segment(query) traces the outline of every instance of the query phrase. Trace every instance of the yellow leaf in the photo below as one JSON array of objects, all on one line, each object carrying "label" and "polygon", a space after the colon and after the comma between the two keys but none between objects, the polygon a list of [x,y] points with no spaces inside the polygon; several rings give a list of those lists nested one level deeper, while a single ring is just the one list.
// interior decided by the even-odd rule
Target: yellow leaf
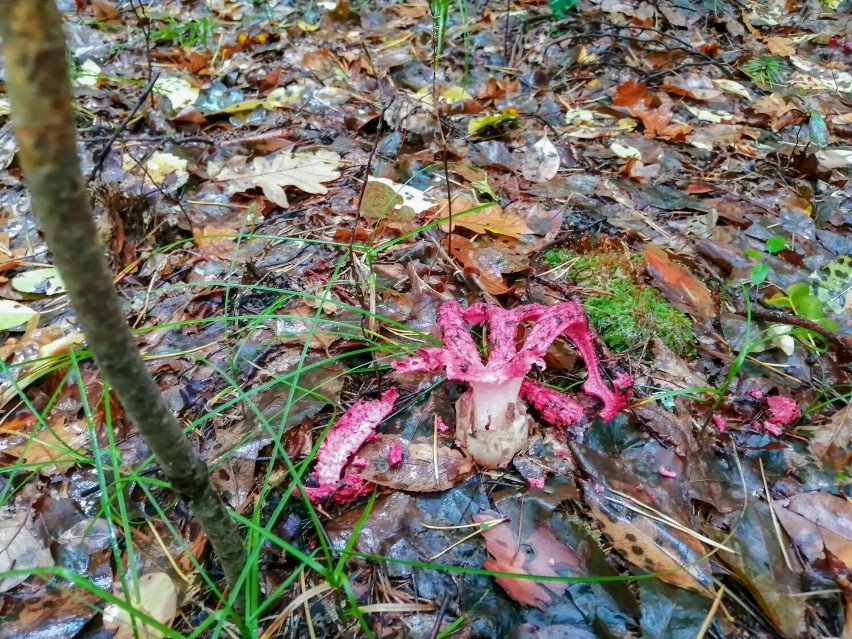
[{"label": "yellow leaf", "polygon": [[500,210],[494,211],[495,207],[462,215],[457,218],[453,217],[453,224],[473,231],[480,234],[490,232],[516,238],[526,234],[531,234],[532,230],[528,227],[525,220],[517,215]]},{"label": "yellow leaf", "polygon": [[501,113],[474,117],[468,122],[468,134],[473,136],[482,133],[485,128],[501,125],[513,125],[521,122],[517,117],[517,112],[513,109],[504,109]]}]

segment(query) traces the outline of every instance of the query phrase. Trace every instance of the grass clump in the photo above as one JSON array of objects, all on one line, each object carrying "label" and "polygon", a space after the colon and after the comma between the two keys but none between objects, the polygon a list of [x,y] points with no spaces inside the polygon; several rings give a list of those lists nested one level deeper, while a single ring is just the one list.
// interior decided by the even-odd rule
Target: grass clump
[{"label": "grass clump", "polygon": [[655,334],[669,347],[679,354],[691,354],[695,352],[695,337],[689,317],[672,306],[657,289],[642,284],[637,277],[637,270],[642,262],[641,254],[611,250],[581,253],[565,249],[554,249],[543,253],[543,259],[554,271],[580,290],[588,316],[603,339],[613,351],[622,352],[644,344]]}]

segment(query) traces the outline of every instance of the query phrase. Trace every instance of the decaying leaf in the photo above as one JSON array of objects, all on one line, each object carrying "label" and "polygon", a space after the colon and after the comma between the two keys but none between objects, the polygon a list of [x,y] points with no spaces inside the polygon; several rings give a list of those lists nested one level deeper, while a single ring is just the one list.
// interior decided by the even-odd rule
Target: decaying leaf
[{"label": "decaying leaf", "polygon": [[2,452],[25,461],[29,464],[38,465],[41,473],[47,476],[60,472],[64,472],[71,468],[77,460],[76,454],[89,440],[88,428],[85,421],[68,421],[60,415],[50,417],[49,428],[37,427],[35,434],[21,434],[25,439],[19,443],[8,447]]},{"label": "decaying leaf", "polygon": [[[33,520],[34,510],[27,508],[10,506],[0,509],[0,575],[7,571],[54,566],[54,561],[47,543],[47,537],[38,532]],[[25,581],[28,576],[8,576],[0,578],[0,593],[4,593]]]},{"label": "decaying leaf", "polygon": [[215,167],[208,167],[208,171],[215,175],[212,179],[219,182],[228,182],[233,189],[238,192],[254,188],[261,188],[266,198],[283,208],[289,207],[284,187],[293,186],[307,193],[324,194],[328,189],[322,184],[336,179],[340,176],[336,166],[340,161],[340,156],[335,152],[322,149],[310,154],[299,154],[280,152],[267,156],[257,157],[248,165],[239,168],[225,167],[216,173]]},{"label": "decaying leaf", "polygon": [[[800,638],[805,631],[805,613],[809,606],[807,599],[803,596],[803,584],[799,574],[788,567],[772,522],[768,505],[758,500],[750,500],[744,515],[732,529],[731,538],[725,536],[726,542],[736,553],[717,553],[716,557],[726,564],[751,593],[765,614],[783,636],[792,639]],[[707,532],[721,539],[724,533],[716,528],[708,528]],[[791,548],[786,551],[786,558],[795,560],[795,554]]]},{"label": "decaying leaf", "polygon": [[[163,572],[155,572],[142,575],[138,580],[138,591],[131,590],[130,599],[135,610],[139,610],[166,626],[170,625],[177,613],[177,590],[171,578]],[[159,639],[165,636],[163,632],[137,618],[133,620],[132,613],[114,604],[109,604],[104,611],[104,625],[115,631],[114,639]]]},{"label": "decaying leaf", "polygon": [[852,462],[852,412],[848,405],[835,413],[827,423],[818,425],[811,428],[812,436],[808,445],[810,452],[822,462],[839,471],[847,469]]},{"label": "decaying leaf", "polygon": [[524,177],[532,182],[545,182],[556,176],[560,166],[559,151],[545,135],[525,152],[521,166],[521,170]]},{"label": "decaying leaf", "polygon": [[361,203],[361,212],[366,217],[374,219],[382,219],[386,218],[396,221],[410,221],[420,214],[436,206],[436,202],[417,189],[408,185],[399,184],[385,178],[375,178],[370,176],[366,185]]},{"label": "decaying leaf", "polygon": [[[582,564],[576,553],[553,535],[548,524],[544,523],[523,541],[516,537],[516,527],[507,522],[488,527],[482,534],[491,557],[482,564],[488,570],[532,575],[555,576],[566,576],[579,574]],[[553,595],[562,595],[568,583],[556,581],[539,581],[506,577],[494,577],[496,581],[512,599],[525,605],[534,606],[543,610],[551,603]],[[492,521],[500,516],[481,513],[473,517],[474,521],[481,523]]]},{"label": "decaying leaf", "polygon": [[825,550],[829,551],[848,568],[852,568],[852,503],[838,496],[822,492],[799,494],[785,500],[774,503],[775,513],[787,532],[805,556],[811,561],[825,559]]},{"label": "decaying leaf", "polygon": [[654,284],[664,293],[667,298],[676,308],[700,318],[712,317],[714,313],[713,299],[708,287],[685,268],[671,261],[663,249],[653,244],[648,244],[643,247],[643,252],[647,262],[649,271],[654,280]]},{"label": "decaying leaf", "polygon": [[708,562],[701,558],[708,553],[703,544],[691,535],[622,505],[624,499],[601,485],[587,483],[585,493],[586,501],[599,526],[615,548],[619,550],[625,559],[647,572],[660,573],[659,578],[667,583],[699,593],[709,598],[713,597],[712,573]]},{"label": "decaying leaf", "polygon": [[[380,435],[378,438],[365,444],[358,452],[358,457],[370,462],[357,472],[366,481],[394,489],[416,492],[434,492],[446,490],[458,484],[474,471],[474,462],[457,450],[440,444],[435,452],[431,439],[417,439],[410,444],[397,435]],[[392,452],[394,444],[400,444],[402,449],[402,463],[394,463]],[[436,460],[438,471],[437,480],[435,473],[435,464]]]},{"label": "decaying leaf", "polygon": [[[483,235],[489,232],[516,238],[532,233],[525,220],[516,214],[507,212],[498,204],[493,204],[483,209],[466,212],[480,205],[463,196],[453,198],[452,210],[453,214],[452,223],[454,227],[461,227]],[[438,215],[447,216],[446,199]],[[446,222],[444,226],[449,226]]]}]

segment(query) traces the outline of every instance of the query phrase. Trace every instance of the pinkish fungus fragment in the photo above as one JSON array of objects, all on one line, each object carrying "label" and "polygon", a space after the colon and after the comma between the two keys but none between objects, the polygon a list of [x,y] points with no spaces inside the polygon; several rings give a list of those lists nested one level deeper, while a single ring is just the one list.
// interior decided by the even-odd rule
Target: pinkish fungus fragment
[{"label": "pinkish fungus fragment", "polygon": [[[350,459],[364,444],[375,436],[375,429],[384,418],[391,413],[399,392],[393,388],[383,392],[379,400],[369,401],[359,400],[343,414],[329,431],[317,451],[317,462],[309,479],[316,486],[307,486],[303,489],[311,501],[315,503],[334,493],[334,501],[348,501],[368,491],[371,487],[354,472],[350,472],[342,479],[344,470]],[[357,458],[352,465],[359,461],[363,466],[364,461]]]},{"label": "pinkish fungus fragment", "polygon": [[756,388],[752,388],[746,391],[746,395],[755,399],[760,400],[764,398],[763,392]]},{"label": "pinkish fungus fragment", "polygon": [[785,432],[783,427],[770,421],[763,421],[762,424],[763,428],[769,433],[776,437],[780,437],[784,435]]},{"label": "pinkish fungus fragment", "polygon": [[795,421],[800,415],[799,407],[794,399],[782,396],[771,396],[766,398],[770,416],[769,420],[772,424],[785,425]]},{"label": "pinkish fungus fragment", "polygon": [[[477,303],[464,310],[455,300],[444,302],[438,312],[438,323],[443,335],[444,347],[419,348],[416,355],[394,363],[394,368],[400,372],[432,371],[444,368],[450,380],[467,382],[471,387],[457,402],[456,439],[480,465],[494,469],[505,464],[526,445],[529,434],[529,422],[524,404],[519,398],[525,378],[534,364],[545,369],[544,358],[552,343],[562,334],[571,340],[585,361],[588,371],[583,387],[586,394],[596,397],[604,404],[600,416],[607,421],[625,406],[632,386],[632,379],[625,373],[616,374],[613,390],[603,381],[594,342],[582,307],[571,301],[548,306],[532,304],[510,310],[494,305]],[[543,413],[554,417],[554,410],[546,410],[557,402],[552,395],[545,395],[540,386],[527,384],[527,395],[534,405],[544,407]],[[488,322],[487,336],[488,352],[487,362],[483,363],[469,327]],[[516,344],[518,329],[524,320],[533,323],[521,347]],[[570,413],[580,419],[581,414],[576,403],[571,403]]]},{"label": "pinkish fungus fragment", "polygon": [[543,490],[545,486],[545,477],[530,477],[526,479],[530,486],[539,490]]},{"label": "pinkish fungus fragment", "polygon": [[388,462],[391,467],[395,467],[402,463],[403,459],[403,448],[401,442],[395,441],[390,444],[389,448],[388,457]]},{"label": "pinkish fungus fragment", "polygon": [[725,433],[727,429],[727,421],[724,416],[717,413],[712,414],[712,420],[717,430],[721,433]]},{"label": "pinkish fungus fragment", "polygon": [[578,424],[584,418],[584,412],[582,406],[570,397],[554,389],[543,386],[532,380],[526,379],[521,383],[520,396],[531,406],[537,410],[543,420],[555,426],[568,427]]},{"label": "pinkish fungus fragment", "polygon": [[659,474],[663,477],[674,479],[678,478],[677,477],[677,473],[667,470],[664,466],[660,465],[658,469]]}]

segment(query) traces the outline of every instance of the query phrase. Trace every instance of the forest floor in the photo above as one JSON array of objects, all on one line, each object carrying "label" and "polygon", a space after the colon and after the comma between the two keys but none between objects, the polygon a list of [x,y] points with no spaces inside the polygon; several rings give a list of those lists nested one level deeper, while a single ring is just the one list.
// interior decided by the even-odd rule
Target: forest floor
[{"label": "forest floor", "polygon": [[[852,638],[852,383],[852,23],[850,2],[665,0],[437,1],[308,2],[59,0],[66,19],[82,168],[129,322],[165,396],[211,469],[212,480],[247,531],[246,611],[228,607],[221,572],[197,523],[170,491],[148,449],[98,376],[38,229],[17,160],[7,101],[0,91],[0,330],[4,330],[0,458],[0,638],[113,637],[437,637]],[[477,422],[487,391],[506,411]]]}]

